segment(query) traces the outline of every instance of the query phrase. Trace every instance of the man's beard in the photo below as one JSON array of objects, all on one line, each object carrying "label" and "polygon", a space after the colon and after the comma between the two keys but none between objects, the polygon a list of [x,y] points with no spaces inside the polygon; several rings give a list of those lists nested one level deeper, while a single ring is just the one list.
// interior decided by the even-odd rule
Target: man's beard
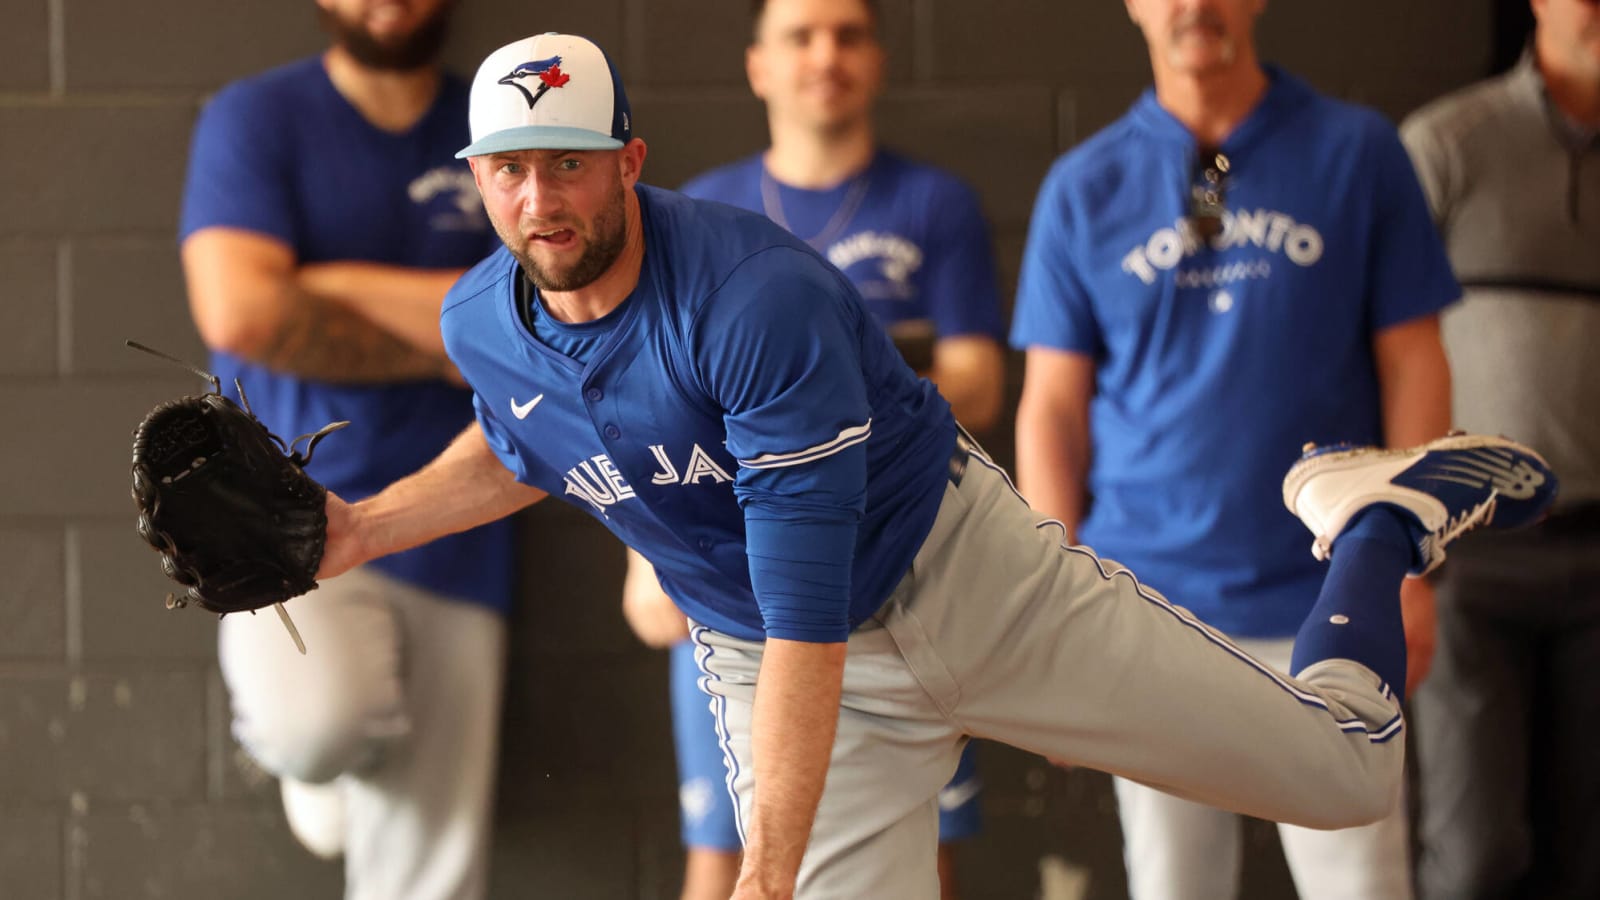
[{"label": "man's beard", "polygon": [[449,20],[455,4],[453,0],[447,0],[436,9],[431,16],[405,36],[389,41],[379,40],[358,21],[346,21],[333,12],[318,5],[318,13],[323,27],[349,55],[365,68],[390,71],[410,71],[429,66],[437,60],[448,31]]},{"label": "man's beard", "polygon": [[[608,270],[620,255],[626,243],[626,208],[625,191],[619,183],[611,199],[595,218],[593,225],[594,239],[587,246],[576,262],[564,272],[551,272],[541,267],[523,247],[520,237],[511,252],[519,262],[530,281],[542,291],[562,293],[578,290],[590,285]],[[507,248],[513,247],[510,241]]]}]

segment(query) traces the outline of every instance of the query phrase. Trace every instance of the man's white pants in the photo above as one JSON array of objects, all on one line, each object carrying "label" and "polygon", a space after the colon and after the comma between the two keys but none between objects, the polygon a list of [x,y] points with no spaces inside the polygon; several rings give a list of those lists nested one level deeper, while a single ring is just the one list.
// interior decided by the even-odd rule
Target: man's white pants
[{"label": "man's white pants", "polygon": [[[1237,814],[1183,800],[1118,777],[1115,781],[1131,900],[1229,900],[1238,896],[1241,860],[1241,824]],[[1280,840],[1300,900],[1409,900],[1412,896],[1407,817],[1404,804],[1397,804],[1389,815],[1372,825],[1329,831],[1278,825]],[[1281,671],[1289,671],[1293,639],[1259,640],[1235,639],[1238,646]]]},{"label": "man's white pants", "polygon": [[219,658],[232,703],[234,735],[262,766],[276,775],[316,784],[336,781],[345,804],[345,871],[347,900],[478,900],[485,892],[505,646],[504,619],[483,606],[449,600],[363,567],[323,583],[318,589],[287,604],[308,648],[302,657],[273,612],[224,616],[219,630]]},{"label": "man's white pants", "polygon": [[[839,726],[824,790],[795,895],[801,898],[936,898],[937,793],[953,774],[967,735],[985,738],[1141,781],[1198,801],[1270,819],[1326,828],[1376,821],[1398,803],[1404,753],[1399,707],[1368,668],[1345,660],[1323,660],[1293,680],[1255,660],[1110,562],[1062,544],[1060,525],[1038,521],[998,469],[974,453],[958,487],[948,483],[936,523],[903,580],[874,619],[849,638]],[[750,747],[751,713],[763,645],[698,627],[693,632],[723,744],[742,832],[760,785]]]}]

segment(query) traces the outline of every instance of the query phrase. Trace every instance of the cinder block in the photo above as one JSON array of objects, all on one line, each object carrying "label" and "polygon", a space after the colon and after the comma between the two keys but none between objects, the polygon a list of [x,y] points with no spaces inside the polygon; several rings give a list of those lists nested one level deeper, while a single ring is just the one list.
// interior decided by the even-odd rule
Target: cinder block
[{"label": "cinder block", "polygon": [[15,0],[7,3],[4,14],[5,27],[0,29],[0,91],[43,91],[49,88],[49,43],[47,39],[50,0]]},{"label": "cinder block", "polygon": [[1026,226],[1013,226],[996,230],[993,240],[994,251],[999,279],[999,295],[1004,323],[1008,328],[1013,313],[1019,274],[1026,236]]},{"label": "cinder block", "polygon": [[7,763],[0,767],[0,799],[43,802],[73,798],[81,802],[147,800],[157,798],[200,800],[205,790],[204,694],[201,672],[126,672],[85,674],[8,674],[0,684],[0,749]]},{"label": "cinder block", "polygon": [[535,661],[542,667],[546,653],[568,657],[587,654],[626,655],[642,648],[622,620],[620,601],[625,558],[624,546],[592,517],[554,497],[527,510],[519,521],[519,583],[510,623],[512,648],[528,647],[541,656]]},{"label": "cinder block", "polygon": [[[620,70],[628,84],[713,86],[746,86],[745,53],[754,33],[749,3],[725,2],[708,4],[701,0],[630,0],[628,14],[628,54]],[[879,3],[883,41],[888,52],[887,77],[891,80],[909,80],[914,66],[913,0],[885,0]]]},{"label": "cinder block", "polygon": [[1090,137],[1124,115],[1151,83],[1149,72],[1121,75],[1109,75],[1096,81],[1090,86],[1081,85],[1063,90],[1058,105],[1071,108],[1070,130],[1064,125],[1059,136],[1058,152],[1063,153]]},{"label": "cinder block", "polygon": [[629,39],[625,61],[619,61],[619,69],[628,82],[658,87],[674,85],[742,87],[745,83],[744,52],[750,37],[748,4],[735,3],[706,3],[695,0],[634,0],[629,5]]},{"label": "cinder block", "polygon": [[63,862],[64,828],[61,816],[57,812],[29,809],[25,810],[8,810],[5,815],[0,815],[0,883],[6,897],[21,900],[54,900],[63,896]]},{"label": "cinder block", "polygon": [[[87,239],[73,243],[71,258],[71,371],[78,374],[171,373],[181,371],[170,363],[125,347],[124,341],[130,338],[206,368],[207,352],[190,317],[176,243],[169,234],[138,238]],[[196,390],[204,388],[204,381],[194,379]]]},{"label": "cinder block", "polygon": [[199,608],[167,609],[163,598],[180,587],[161,574],[159,555],[134,532],[134,507],[130,501],[122,521],[88,524],[79,529],[82,596],[82,649],[85,660],[186,660],[204,663],[215,659],[217,616]]},{"label": "cinder block", "polygon": [[342,880],[340,863],[317,860],[294,843],[278,811],[271,807],[230,805],[224,807],[185,805],[143,804],[116,806],[97,804],[89,814],[73,819],[84,900],[123,900],[130,897],[196,898],[225,897],[234,900],[280,900],[285,897],[337,897]]},{"label": "cinder block", "polygon": [[459,4],[451,24],[451,32],[445,48],[445,62],[450,68],[468,78],[472,76],[484,57],[497,48],[523,37],[551,31],[581,35],[594,41],[604,49],[618,66],[629,89],[636,82],[624,64],[623,0],[586,0],[582,3],[526,5],[502,0],[475,0]]},{"label": "cinder block", "polygon": [[51,376],[57,372],[57,333],[58,307],[56,242],[25,239],[0,243],[0,306],[9,312],[6,328],[0,330],[0,375]]},{"label": "cinder block", "polygon": [[1439,72],[1419,72],[1404,78],[1393,78],[1381,81],[1374,79],[1345,79],[1338,94],[1350,101],[1373,107],[1383,113],[1397,125],[1409,114],[1425,104],[1476,81],[1482,76],[1478,73],[1464,74]]},{"label": "cinder block", "polygon": [[[144,229],[170,234],[175,233],[188,140],[197,107],[188,101],[130,98],[122,101],[0,108],[0,195],[7,199],[0,207],[0,235],[30,235],[88,234]],[[129,4],[129,10],[148,17],[147,8]]]},{"label": "cinder block", "polygon": [[133,429],[155,403],[208,388],[203,382],[176,369],[177,374],[119,381],[90,380],[56,383],[0,383],[0,419],[29,424],[29,440],[0,442],[0,497],[5,497],[9,515],[58,517],[103,516],[124,520],[131,510],[129,469]]},{"label": "cinder block", "polygon": [[0,528],[0,569],[6,576],[0,590],[0,659],[16,660],[60,661],[64,658],[66,643],[64,568],[64,533],[58,525]]},{"label": "cinder block", "polygon": [[108,0],[73,0],[66,15],[67,83],[69,91],[156,88],[212,88],[246,74],[321,50],[325,43],[312,5],[300,4],[288,7],[270,3],[221,4],[202,0],[163,0],[155,10],[148,4],[132,4]]},{"label": "cinder block", "polygon": [[1425,71],[1455,73],[1461,78],[1487,71],[1492,51],[1494,4],[1413,3],[1396,5],[1379,0],[1356,0],[1333,7],[1328,4],[1269,5],[1257,24],[1257,44],[1263,60],[1281,63],[1291,70],[1368,78],[1377,85]]},{"label": "cinder block", "polygon": [[769,145],[764,107],[745,89],[730,88],[687,91],[639,91],[629,93],[635,115],[635,135],[642,138],[650,148],[644,170],[644,182],[676,190],[688,179],[707,170],[759,151]]},{"label": "cinder block", "polygon": [[932,72],[939,82],[957,86],[1010,81],[1049,82],[1090,85],[1084,75],[1149,72],[1148,55],[1142,36],[1129,19],[1121,3],[1040,3],[1035,0],[990,0],[984,3],[938,2],[931,11]]},{"label": "cinder block", "polygon": [[635,900],[639,897],[632,816],[628,810],[594,797],[570,793],[551,797],[545,808],[498,821],[494,842],[490,900],[522,900],[531,896],[583,898],[587,900]]},{"label": "cinder block", "polygon": [[1033,86],[1009,86],[992,88],[920,88],[891,92],[882,102],[878,119],[883,143],[929,162],[944,166],[965,178],[978,192],[993,228],[1025,224],[1031,211],[1034,190],[1056,154],[1054,143],[1054,97],[1048,88]]},{"label": "cinder block", "polygon": [[597,656],[554,658],[544,655],[512,658],[505,699],[502,782],[497,796],[507,809],[537,810],[547,802],[549,793],[579,785],[614,804],[623,803],[640,791],[670,789],[675,782],[665,655],[658,652],[639,660]]},{"label": "cinder block", "polygon": [[679,807],[676,791],[662,796],[646,795],[638,798],[636,811],[636,856],[638,860],[638,881],[636,897],[640,900],[676,900],[681,896],[685,862],[685,851],[682,845]]}]

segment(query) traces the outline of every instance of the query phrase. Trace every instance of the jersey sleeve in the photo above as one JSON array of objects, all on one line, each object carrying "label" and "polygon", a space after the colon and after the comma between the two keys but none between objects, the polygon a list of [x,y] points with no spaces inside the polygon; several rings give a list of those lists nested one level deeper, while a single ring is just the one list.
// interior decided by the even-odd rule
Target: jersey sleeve
[{"label": "jersey sleeve", "polygon": [[1097,355],[1103,350],[1101,333],[1091,300],[1077,272],[1076,249],[1083,237],[1082,228],[1074,229],[1074,208],[1070,198],[1068,168],[1058,162],[1046,180],[1034,205],[1020,273],[1017,300],[1010,335],[1010,344],[1018,350],[1040,347]]},{"label": "jersey sleeve", "polygon": [[245,85],[233,85],[219,93],[202,109],[193,134],[180,218],[180,240],[205,227],[223,226],[255,231],[293,245],[295,236],[294,201],[290,187],[294,178],[289,137],[269,99]]},{"label": "jersey sleeve", "polygon": [[924,288],[937,335],[941,338],[975,335],[1002,339],[1003,333],[990,231],[975,194],[961,182],[949,179],[932,199],[930,220],[932,224],[924,250],[927,265]]},{"label": "jersey sleeve", "polygon": [[722,408],[729,452],[740,462],[733,489],[744,512],[752,584],[769,637],[816,642],[843,641],[849,632],[850,575],[857,530],[866,499],[866,442],[871,436],[871,414],[861,357],[861,331],[867,315],[842,278],[818,259],[793,247],[765,249],[744,264],[711,298],[696,323],[692,348],[703,390]]},{"label": "jersey sleeve", "polygon": [[1373,218],[1374,226],[1370,235],[1369,310],[1375,331],[1440,311],[1458,299],[1461,293],[1413,166],[1394,128],[1380,119],[1369,142],[1373,165],[1373,190],[1377,205]]}]

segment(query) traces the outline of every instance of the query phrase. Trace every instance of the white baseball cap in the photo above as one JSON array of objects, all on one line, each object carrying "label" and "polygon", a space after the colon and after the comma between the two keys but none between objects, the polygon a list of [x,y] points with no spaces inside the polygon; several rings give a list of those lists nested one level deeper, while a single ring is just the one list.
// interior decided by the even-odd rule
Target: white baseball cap
[{"label": "white baseball cap", "polygon": [[460,158],[525,149],[618,149],[631,139],[630,111],[623,86],[614,65],[597,45],[585,38],[551,32],[519,40],[490,53],[478,69],[470,91],[469,118],[472,143],[455,155]]}]

